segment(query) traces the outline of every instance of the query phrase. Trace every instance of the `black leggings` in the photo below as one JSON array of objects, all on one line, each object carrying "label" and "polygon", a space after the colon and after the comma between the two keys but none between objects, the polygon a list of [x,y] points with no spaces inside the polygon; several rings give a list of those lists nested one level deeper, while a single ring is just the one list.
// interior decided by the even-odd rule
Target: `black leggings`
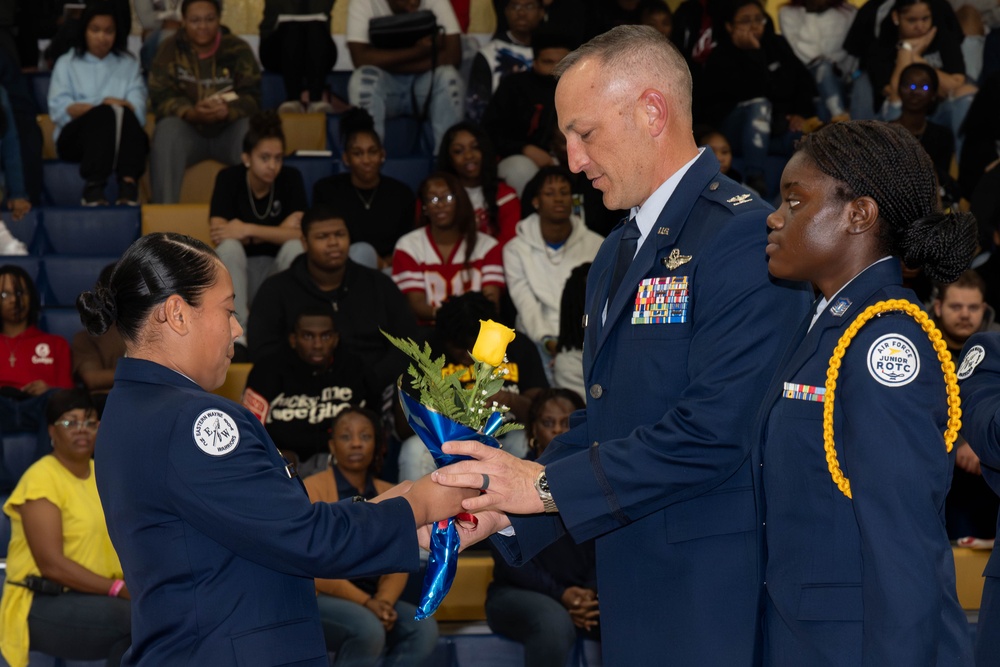
[{"label": "black leggings", "polygon": [[284,22],[260,44],[260,59],[266,69],[283,75],[287,100],[298,100],[303,89],[308,91],[310,101],[317,101],[321,99],[326,77],[336,63],[337,50],[331,36],[328,22],[324,21]]},{"label": "black leggings", "polygon": [[136,180],[144,173],[149,149],[148,137],[133,112],[127,108],[123,108],[120,139],[116,156],[116,138],[119,125],[112,105],[101,104],[68,123],[62,130],[57,141],[57,151],[60,158],[67,161],[80,163],[80,174],[88,182],[104,183],[114,170],[120,178],[129,177]]},{"label": "black leggings", "polygon": [[68,660],[90,660],[107,659],[107,665],[120,665],[122,656],[131,644],[131,608],[129,600],[74,592],[53,596],[35,594],[28,618],[30,649]]}]

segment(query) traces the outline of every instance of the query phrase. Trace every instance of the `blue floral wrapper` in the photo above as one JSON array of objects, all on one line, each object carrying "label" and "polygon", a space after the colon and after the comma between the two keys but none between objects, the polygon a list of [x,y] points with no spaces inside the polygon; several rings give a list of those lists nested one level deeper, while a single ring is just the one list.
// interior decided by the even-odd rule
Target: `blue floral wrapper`
[{"label": "blue floral wrapper", "polygon": [[[502,415],[498,412],[492,413],[481,433],[455,422],[423,405],[400,388],[399,394],[402,407],[408,423],[431,453],[438,468],[470,457],[450,455],[443,452],[441,448],[444,442],[456,440],[475,440],[492,447],[499,447],[498,441],[492,436],[503,422]],[[454,525],[454,517],[436,524],[431,529],[430,550],[420,603],[415,616],[418,621],[433,615],[450,589],[455,575],[460,541],[457,530]]]}]

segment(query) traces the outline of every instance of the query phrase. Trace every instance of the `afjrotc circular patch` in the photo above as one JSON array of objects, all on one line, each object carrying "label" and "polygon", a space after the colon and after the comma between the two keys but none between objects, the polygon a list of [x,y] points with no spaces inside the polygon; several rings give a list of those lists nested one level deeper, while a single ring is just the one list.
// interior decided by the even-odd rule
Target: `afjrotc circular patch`
[{"label": "afjrotc circular patch", "polygon": [[897,334],[888,334],[880,337],[869,348],[867,359],[869,372],[874,379],[881,384],[891,387],[898,387],[906,385],[916,378],[920,369],[920,360],[914,346],[910,340],[904,336]]}]

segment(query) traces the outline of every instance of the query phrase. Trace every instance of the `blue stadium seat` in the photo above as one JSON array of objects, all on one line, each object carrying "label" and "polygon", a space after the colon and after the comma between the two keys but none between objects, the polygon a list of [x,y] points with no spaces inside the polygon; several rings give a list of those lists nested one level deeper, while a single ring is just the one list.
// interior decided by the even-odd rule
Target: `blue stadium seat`
[{"label": "blue stadium seat", "polygon": [[29,275],[39,291],[40,294],[43,293],[43,286],[41,283],[41,263],[39,258],[34,256],[2,256],[0,259],[0,266],[7,265],[15,265],[24,269]]},{"label": "blue stadium seat", "polygon": [[275,110],[285,101],[286,95],[283,79],[281,75],[273,72],[266,71],[262,71],[261,84],[261,108]]},{"label": "blue stadium seat", "polygon": [[141,234],[141,211],[139,207],[120,207],[46,208],[42,217],[42,228],[45,233],[48,252],[63,255],[101,255],[106,256],[122,254]]},{"label": "blue stadium seat", "polygon": [[4,223],[13,236],[24,243],[28,248],[29,252],[34,253],[40,252],[40,247],[42,240],[42,236],[36,233],[40,224],[41,210],[36,208],[31,211],[19,221],[13,221],[11,212],[7,211],[2,214],[2,219]]},{"label": "blue stadium seat", "polygon": [[[6,558],[11,534],[10,518],[4,513],[0,511],[0,558]],[[10,495],[5,493],[0,496],[0,507],[5,504]],[[0,585],[2,583],[6,573],[6,568],[0,569]]]},{"label": "blue stadium seat", "polygon": [[327,114],[327,148],[333,152],[335,158],[339,159],[343,152],[343,147],[341,146],[340,129],[341,114]]},{"label": "blue stadium seat", "polygon": [[424,140],[424,124],[410,116],[400,116],[386,121],[383,141],[388,158],[408,157],[416,155],[432,155],[434,151],[428,149],[433,140]]},{"label": "blue stadium seat", "polygon": [[37,459],[38,437],[36,433],[22,433],[5,434],[2,438],[2,450],[3,466],[12,480],[16,481]]},{"label": "blue stadium seat", "polygon": [[43,269],[45,289],[42,297],[44,306],[56,306],[73,307],[80,293],[93,287],[101,271],[105,266],[118,260],[118,256],[79,257],[74,256],[48,255],[43,260]]},{"label": "blue stadium seat", "polygon": [[42,310],[39,326],[42,330],[52,334],[61,336],[71,343],[75,334],[84,328],[79,313],[75,307],[47,307]]},{"label": "blue stadium seat", "polygon": [[331,158],[321,157],[288,156],[284,160],[285,165],[298,169],[302,173],[308,202],[312,204],[313,185],[320,179],[342,172],[342,164],[335,156]]},{"label": "blue stadium seat", "polygon": [[348,86],[353,70],[346,70],[342,71],[333,71],[328,74],[326,80],[327,86],[331,93],[345,102],[349,102]]},{"label": "blue stadium seat", "polygon": [[[58,206],[67,207],[80,206],[85,180],[79,175],[79,164],[57,160],[44,160],[43,167],[42,201],[45,206]],[[110,202],[117,200],[118,188],[115,178],[110,178],[105,191],[105,197]]]},{"label": "blue stadium seat", "polygon": [[48,114],[47,96],[51,77],[51,72],[34,72],[26,75],[30,80],[31,91],[38,107],[38,113],[43,114]]},{"label": "blue stadium seat", "polygon": [[417,189],[422,181],[432,172],[432,162],[431,158],[423,156],[402,158],[388,158],[382,166],[382,173],[405,183],[416,193]]}]

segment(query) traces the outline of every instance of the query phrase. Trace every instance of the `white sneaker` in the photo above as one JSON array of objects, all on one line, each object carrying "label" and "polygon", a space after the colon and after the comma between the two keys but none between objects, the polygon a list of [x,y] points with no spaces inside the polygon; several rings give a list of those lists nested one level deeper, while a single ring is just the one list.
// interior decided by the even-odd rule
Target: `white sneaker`
[{"label": "white sneaker", "polygon": [[301,102],[294,100],[290,100],[281,104],[278,108],[278,114],[299,113],[303,113],[305,109]]},{"label": "white sneaker", "polygon": [[321,113],[328,114],[333,113],[333,107],[327,102],[321,100],[310,102],[307,108],[307,113]]},{"label": "white sneaker", "polygon": [[0,221],[0,255],[7,256],[21,256],[28,255],[28,250],[25,244],[13,236],[6,226]]}]

